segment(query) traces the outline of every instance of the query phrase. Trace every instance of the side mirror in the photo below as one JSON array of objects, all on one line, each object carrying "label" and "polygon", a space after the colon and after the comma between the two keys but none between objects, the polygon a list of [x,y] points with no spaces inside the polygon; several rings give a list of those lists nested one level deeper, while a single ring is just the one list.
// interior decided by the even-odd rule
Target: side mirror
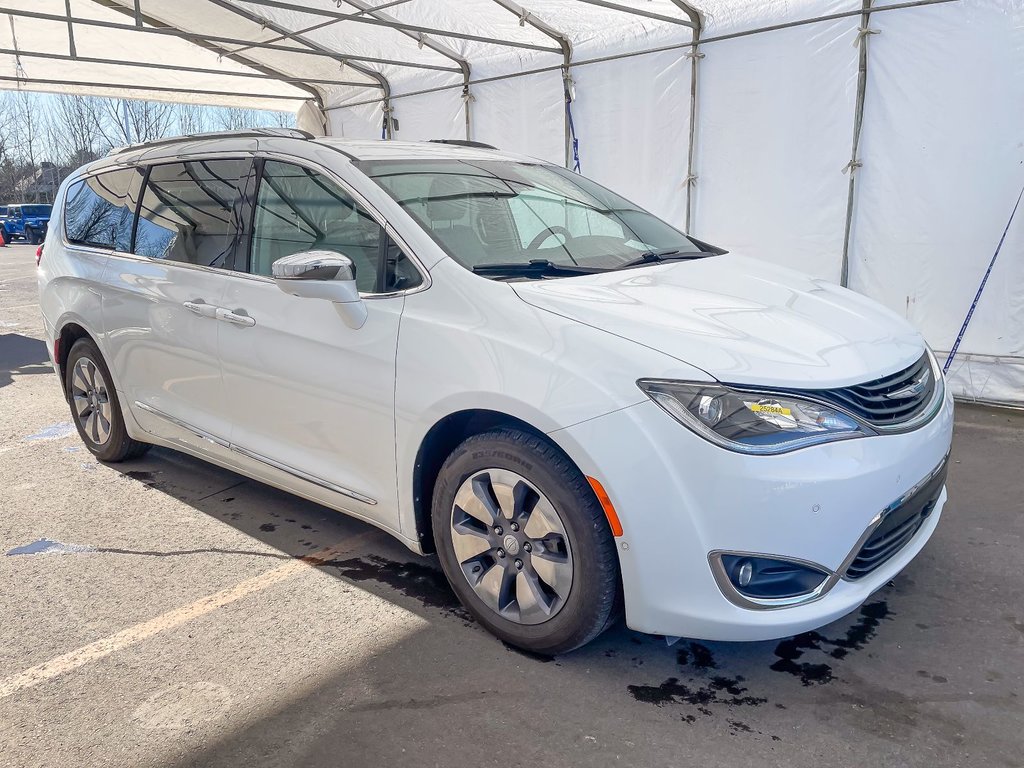
[{"label": "side mirror", "polygon": [[358,291],[355,266],[350,258],[337,252],[322,250],[310,250],[280,258],[272,264],[272,276],[277,286],[286,293],[299,297],[331,301],[346,323],[354,329],[361,328],[367,317],[367,311]]}]

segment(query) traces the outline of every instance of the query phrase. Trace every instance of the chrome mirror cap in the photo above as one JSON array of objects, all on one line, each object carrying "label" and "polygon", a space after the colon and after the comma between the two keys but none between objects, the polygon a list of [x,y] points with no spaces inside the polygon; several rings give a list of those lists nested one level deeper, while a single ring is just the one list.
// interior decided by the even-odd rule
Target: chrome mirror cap
[{"label": "chrome mirror cap", "polygon": [[314,250],[297,253],[277,260],[272,264],[272,275],[277,286],[287,294],[301,298],[326,300],[332,302],[345,323],[355,330],[363,326],[367,318],[367,309],[360,296],[355,277],[355,266],[350,258],[337,252],[322,250]]},{"label": "chrome mirror cap", "polygon": [[355,279],[355,266],[350,258],[337,252],[325,250],[311,250],[293,254],[276,260],[272,265],[272,275],[275,280],[337,280],[346,281]]}]

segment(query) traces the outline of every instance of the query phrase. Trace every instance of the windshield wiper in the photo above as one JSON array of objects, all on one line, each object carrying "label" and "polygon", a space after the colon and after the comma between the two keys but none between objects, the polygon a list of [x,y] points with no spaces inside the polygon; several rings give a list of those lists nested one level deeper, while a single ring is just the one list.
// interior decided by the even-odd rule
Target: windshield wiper
[{"label": "windshield wiper", "polygon": [[683,252],[678,249],[666,249],[648,251],[633,259],[617,266],[618,269],[628,268],[669,261],[699,259],[720,254],[712,251],[687,251]]},{"label": "windshield wiper", "polygon": [[474,265],[471,271],[483,275],[494,275],[530,277],[567,276],[599,273],[609,271],[605,268],[558,264],[545,259],[534,259],[527,262],[495,263]]}]

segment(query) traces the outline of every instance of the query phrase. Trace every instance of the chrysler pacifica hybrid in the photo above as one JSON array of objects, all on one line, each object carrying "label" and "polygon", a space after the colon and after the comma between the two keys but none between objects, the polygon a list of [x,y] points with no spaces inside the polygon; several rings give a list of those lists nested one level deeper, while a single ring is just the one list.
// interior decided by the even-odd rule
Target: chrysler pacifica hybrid
[{"label": "chrysler pacifica hybrid", "polygon": [[543,162],[468,143],[404,143],[311,138],[296,131],[255,131],[190,137],[125,148],[72,174],[61,186],[39,266],[41,304],[50,352],[83,442],[101,461],[124,461],[158,445],[180,450],[369,522],[421,553],[435,553],[454,591],[481,624],[505,641],[536,652],[557,653],[585,644],[621,615],[635,631],[706,639],[755,640],[785,636],[827,623],[851,611],[905,567],[931,536],[942,512],[953,405],[937,363],[920,335],[896,314],[849,290],[705,244],[582,176]]}]

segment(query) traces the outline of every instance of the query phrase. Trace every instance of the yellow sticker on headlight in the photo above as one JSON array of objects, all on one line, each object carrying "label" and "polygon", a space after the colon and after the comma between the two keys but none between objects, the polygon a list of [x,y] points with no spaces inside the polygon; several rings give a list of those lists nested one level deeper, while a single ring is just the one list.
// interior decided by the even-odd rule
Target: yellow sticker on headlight
[{"label": "yellow sticker on headlight", "polygon": [[747,406],[750,410],[756,413],[761,413],[769,415],[775,415],[791,417],[792,413],[791,409],[785,407],[778,403],[766,402],[752,403]]}]

